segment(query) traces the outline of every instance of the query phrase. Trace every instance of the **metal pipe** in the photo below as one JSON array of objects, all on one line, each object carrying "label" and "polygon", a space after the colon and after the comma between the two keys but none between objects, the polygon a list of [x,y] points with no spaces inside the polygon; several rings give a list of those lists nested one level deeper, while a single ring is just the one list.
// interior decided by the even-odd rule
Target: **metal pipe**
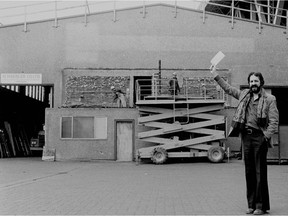
[{"label": "metal pipe", "polygon": [[86,6],[88,10],[89,15],[90,14],[90,10],[88,0],[84,1],[86,2]]},{"label": "metal pipe", "polygon": [[253,6],[251,2],[250,5],[250,20],[253,20]]},{"label": "metal pipe", "polygon": [[25,86],[25,95],[28,96],[29,96],[29,86]]},{"label": "metal pipe", "polygon": [[34,98],[35,100],[35,95],[36,91],[35,86],[32,86],[32,98]]},{"label": "metal pipe", "polygon": [[45,89],[46,88],[42,87],[42,96],[41,100],[44,102],[45,93]]},{"label": "metal pipe", "polygon": [[270,11],[271,13],[270,8],[270,0],[268,0],[267,3],[267,11],[268,15],[267,13],[268,21],[269,25],[271,22]]},{"label": "metal pipe", "polygon": [[54,21],[54,26],[52,26],[56,28],[59,27],[58,23],[57,10],[57,0],[55,0],[55,7],[54,12],[55,16]]},{"label": "metal pipe", "polygon": [[114,4],[113,13],[113,21],[116,22],[117,21],[116,18],[116,0],[114,0]]},{"label": "metal pipe", "polygon": [[262,30],[261,20],[259,18],[258,24],[259,34],[261,34]]},{"label": "metal pipe", "polygon": [[85,15],[84,13],[85,19],[85,25],[86,27],[88,23],[87,10],[89,11],[89,7],[87,5],[87,0],[86,0],[86,4],[84,8],[85,12],[84,11]]},{"label": "metal pipe", "polygon": [[258,20],[262,22],[261,12],[260,8],[260,4],[259,6],[257,0],[254,0],[255,5],[258,16]]},{"label": "metal pipe", "polygon": [[38,99],[39,94],[38,87],[39,86],[35,86],[35,97],[34,97],[37,101]]},{"label": "metal pipe", "polygon": [[202,21],[204,25],[205,23],[205,17],[206,19],[205,14],[206,14],[205,11],[206,13],[205,8],[204,6],[202,12],[203,12],[202,15],[203,13]]},{"label": "metal pipe", "polygon": [[143,18],[146,18],[146,7],[145,0],[143,0],[143,8],[142,15],[143,13]]},{"label": "metal pipe", "polygon": [[275,14],[273,24],[275,25],[277,21],[278,16],[279,8],[280,1],[278,0],[277,3]]},{"label": "metal pipe", "polygon": [[174,18],[178,17],[177,16],[177,0],[175,0],[175,3],[174,8],[175,10],[174,13],[175,11]]},{"label": "metal pipe", "polygon": [[288,10],[286,13],[286,30],[288,34]]},{"label": "metal pipe", "polygon": [[231,20],[232,24],[231,22],[231,28],[234,29],[234,0],[232,0],[232,9]]},{"label": "metal pipe", "polygon": [[27,19],[26,21],[27,17],[27,10],[26,12],[27,8],[25,5],[24,10],[24,32],[26,33],[28,31],[27,28]]},{"label": "metal pipe", "polygon": [[32,86],[29,86],[29,97],[32,97]]}]

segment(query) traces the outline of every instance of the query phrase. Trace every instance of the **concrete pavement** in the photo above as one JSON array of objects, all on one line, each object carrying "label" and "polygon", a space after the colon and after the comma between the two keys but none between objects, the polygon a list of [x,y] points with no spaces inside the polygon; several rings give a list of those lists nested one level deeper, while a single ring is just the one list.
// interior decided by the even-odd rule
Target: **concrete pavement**
[{"label": "concrete pavement", "polygon": [[[133,162],[116,162],[104,161],[82,162],[45,162],[38,158],[16,158],[0,159],[0,215],[7,215],[245,215],[246,207],[244,169],[243,162],[235,159],[225,163],[215,164],[206,161],[172,162],[162,165],[156,165],[149,163],[142,163],[138,165]],[[288,195],[288,165],[269,165],[268,170],[271,208],[270,215],[288,215],[287,199]]]}]

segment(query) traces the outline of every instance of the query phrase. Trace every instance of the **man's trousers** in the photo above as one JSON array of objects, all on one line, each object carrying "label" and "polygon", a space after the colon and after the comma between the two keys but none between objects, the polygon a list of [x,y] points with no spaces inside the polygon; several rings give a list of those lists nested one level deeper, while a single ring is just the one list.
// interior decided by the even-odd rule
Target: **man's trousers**
[{"label": "man's trousers", "polygon": [[252,133],[250,129],[250,131],[244,131],[242,134],[242,142],[244,150],[245,175],[246,179],[247,198],[248,204],[248,208],[256,209],[260,209],[264,211],[270,210],[269,195],[267,173],[267,160],[268,144],[264,137],[263,131],[253,130]]}]

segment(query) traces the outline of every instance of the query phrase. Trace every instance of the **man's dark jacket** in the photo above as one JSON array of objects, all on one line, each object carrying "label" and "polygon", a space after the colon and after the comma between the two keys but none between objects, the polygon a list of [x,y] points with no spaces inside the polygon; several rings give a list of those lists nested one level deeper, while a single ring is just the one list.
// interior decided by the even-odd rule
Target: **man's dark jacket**
[{"label": "man's dark jacket", "polygon": [[[272,135],[278,132],[279,116],[275,96],[268,93],[262,88],[261,89],[259,103],[257,108],[257,112],[258,116],[257,121],[258,125],[263,132],[264,136],[269,140],[270,147],[273,147],[271,140]],[[250,93],[250,89],[240,90],[230,85],[223,79],[218,75],[214,78],[224,91],[228,94],[239,100],[239,103],[236,109],[236,111],[233,117],[231,127],[229,132],[229,136],[238,136],[241,131],[239,128],[243,128],[241,124],[246,124],[242,121],[240,116],[243,108],[242,104],[244,100]]]}]

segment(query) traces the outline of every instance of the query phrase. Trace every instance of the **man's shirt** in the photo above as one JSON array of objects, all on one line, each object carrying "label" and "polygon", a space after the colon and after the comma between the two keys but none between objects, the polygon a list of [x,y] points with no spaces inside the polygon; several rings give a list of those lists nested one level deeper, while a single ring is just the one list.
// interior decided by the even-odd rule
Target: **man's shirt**
[{"label": "man's shirt", "polygon": [[252,94],[252,97],[248,105],[247,104],[246,115],[246,126],[252,127],[256,129],[260,130],[259,126],[257,124],[257,110],[259,102],[260,95],[258,95],[258,97],[255,101],[253,96]]}]

